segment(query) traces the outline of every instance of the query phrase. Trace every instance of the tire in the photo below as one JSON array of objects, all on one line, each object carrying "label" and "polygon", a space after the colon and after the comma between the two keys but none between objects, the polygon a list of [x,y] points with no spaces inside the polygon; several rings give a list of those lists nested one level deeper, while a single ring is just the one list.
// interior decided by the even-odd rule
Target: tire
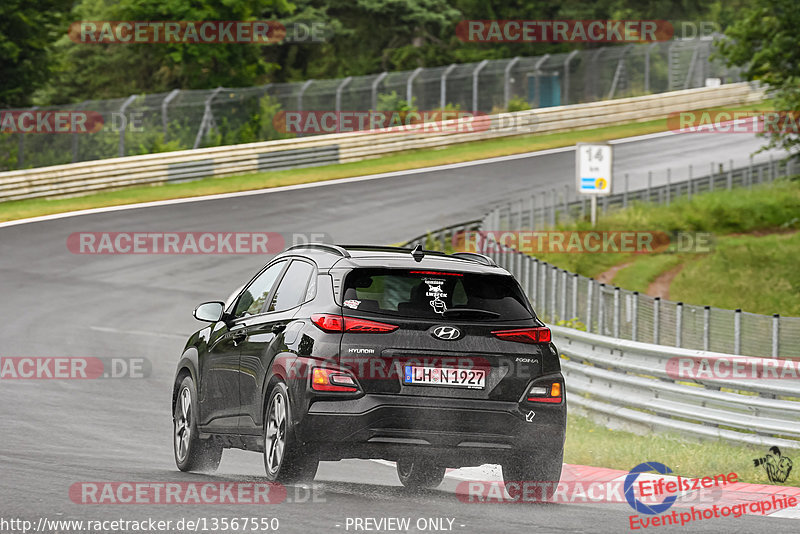
[{"label": "tire", "polygon": [[446,471],[445,467],[437,465],[432,460],[419,459],[401,458],[396,463],[397,473],[401,483],[407,488],[412,489],[433,489],[440,485],[443,480]]},{"label": "tire", "polygon": [[[535,502],[548,500],[552,498],[560,480],[563,460],[563,447],[555,454],[532,458],[528,455],[522,455],[514,456],[502,465],[503,478],[506,486],[506,490],[513,499],[522,499],[522,494],[531,495]],[[533,493],[521,491],[520,483],[530,483],[538,486],[542,490],[534,489]]]},{"label": "tire", "polygon": [[173,414],[173,443],[174,455],[177,467],[182,471],[190,471],[213,472],[217,470],[222,456],[222,447],[214,444],[212,440],[200,440],[197,424],[197,415],[198,399],[195,386],[190,376],[183,379],[178,389]]},{"label": "tire", "polygon": [[318,456],[312,451],[303,451],[301,445],[297,439],[291,415],[292,407],[287,388],[283,382],[277,382],[271,391],[264,417],[264,460],[266,475],[269,480],[283,484],[309,482],[314,479],[319,463]]}]

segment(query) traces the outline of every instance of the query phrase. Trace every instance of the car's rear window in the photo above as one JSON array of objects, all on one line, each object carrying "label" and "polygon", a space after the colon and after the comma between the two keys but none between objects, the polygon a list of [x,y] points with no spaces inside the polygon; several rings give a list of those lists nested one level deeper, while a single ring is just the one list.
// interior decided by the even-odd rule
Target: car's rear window
[{"label": "car's rear window", "polygon": [[[508,276],[423,270],[377,269],[355,269],[346,276],[343,288],[343,307],[377,314],[436,319],[458,316],[465,319],[496,320],[517,320],[530,318],[531,314],[525,304],[525,298],[515,280]],[[480,313],[473,310],[480,310],[487,313]]]}]

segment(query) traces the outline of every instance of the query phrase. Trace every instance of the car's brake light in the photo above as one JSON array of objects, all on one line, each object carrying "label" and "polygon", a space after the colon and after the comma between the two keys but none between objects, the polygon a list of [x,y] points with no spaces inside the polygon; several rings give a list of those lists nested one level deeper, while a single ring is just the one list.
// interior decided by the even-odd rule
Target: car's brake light
[{"label": "car's brake light", "polygon": [[527,394],[527,400],[530,402],[553,403],[561,403],[563,398],[562,395],[562,383],[555,381],[549,384],[542,384],[540,383],[531,387]]},{"label": "car's brake light", "polygon": [[418,270],[412,270],[409,274],[422,274],[426,275],[449,276],[463,276],[463,273],[445,272],[432,271]]},{"label": "car's brake light", "polygon": [[326,332],[374,333],[387,333],[397,330],[399,326],[365,319],[331,314],[314,314],[311,317],[311,322],[321,329]]},{"label": "car's brake light", "polygon": [[334,392],[356,392],[358,389],[355,379],[349,373],[340,370],[324,368],[314,368],[312,374],[312,389],[317,391]]},{"label": "car's brake light", "polygon": [[533,344],[551,343],[551,331],[546,327],[535,327],[529,328],[493,331],[492,334],[501,339],[512,341]]}]

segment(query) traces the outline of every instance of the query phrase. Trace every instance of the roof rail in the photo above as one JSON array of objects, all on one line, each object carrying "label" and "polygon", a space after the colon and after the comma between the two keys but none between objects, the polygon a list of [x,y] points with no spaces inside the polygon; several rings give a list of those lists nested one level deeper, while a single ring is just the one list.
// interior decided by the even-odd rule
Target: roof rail
[{"label": "roof rail", "polygon": [[[341,245],[342,248],[350,250],[379,251],[409,253],[413,250],[408,247],[387,246],[375,245]],[[447,254],[443,252],[437,251],[423,250],[424,254],[428,255],[429,254],[442,256],[446,256]]]},{"label": "roof rail", "polygon": [[315,249],[339,255],[344,258],[349,258],[352,256],[343,247],[331,244],[323,243],[306,243],[292,246],[287,248],[284,252],[292,250],[307,249]]},{"label": "roof rail", "polygon": [[497,267],[496,261],[487,256],[479,253],[469,252],[458,252],[451,254],[451,256],[477,262],[488,266]]}]

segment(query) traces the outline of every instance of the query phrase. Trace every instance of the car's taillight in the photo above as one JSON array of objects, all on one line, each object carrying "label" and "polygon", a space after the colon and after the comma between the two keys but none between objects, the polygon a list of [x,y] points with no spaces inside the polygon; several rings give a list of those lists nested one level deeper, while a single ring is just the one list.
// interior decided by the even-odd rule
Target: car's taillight
[{"label": "car's taillight", "polygon": [[358,387],[354,377],[346,371],[324,368],[314,368],[312,374],[312,389],[317,391],[334,392],[358,392]]},{"label": "car's taillight", "polygon": [[561,403],[563,398],[562,393],[562,382],[554,381],[551,383],[541,383],[533,385],[529,390],[527,394],[527,400],[530,402],[555,403]]},{"label": "car's taillight", "polygon": [[533,344],[551,343],[551,331],[546,327],[534,327],[519,329],[493,331],[492,334],[501,339],[518,342]]},{"label": "car's taillight", "polygon": [[326,332],[374,333],[387,333],[398,329],[399,327],[395,325],[353,317],[349,317],[332,314],[315,314],[311,316],[311,321],[319,328]]}]

